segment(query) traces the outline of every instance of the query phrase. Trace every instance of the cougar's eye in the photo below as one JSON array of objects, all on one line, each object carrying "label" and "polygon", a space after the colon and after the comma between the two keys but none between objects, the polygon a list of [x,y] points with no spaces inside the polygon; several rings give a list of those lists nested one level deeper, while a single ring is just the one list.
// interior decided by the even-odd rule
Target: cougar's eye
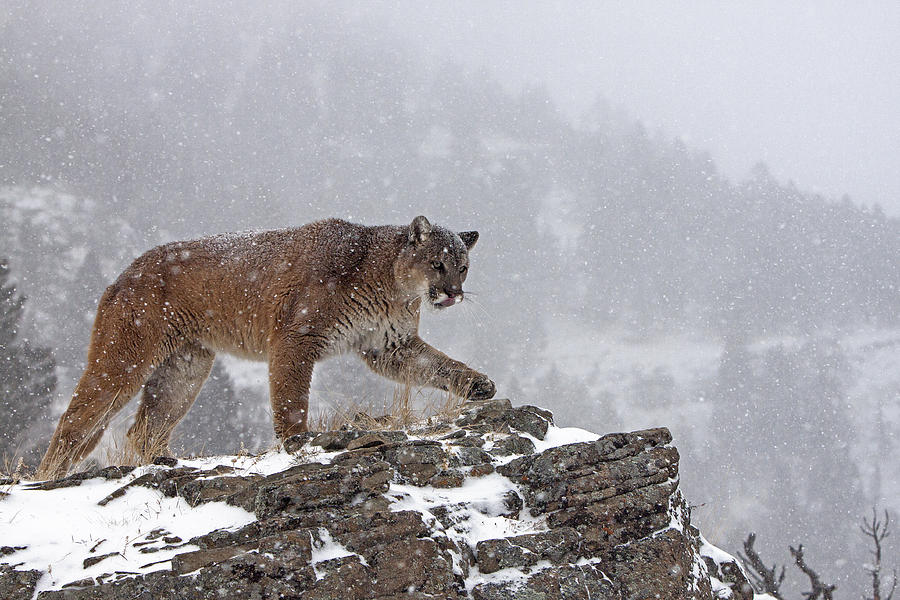
[{"label": "cougar's eye", "polygon": [[460,273],[464,273],[466,272],[468,268],[467,265],[462,265],[460,268]]},{"label": "cougar's eye", "polygon": [[441,271],[444,269],[444,265],[442,262],[438,261],[432,261],[431,263],[432,267],[436,270]]}]

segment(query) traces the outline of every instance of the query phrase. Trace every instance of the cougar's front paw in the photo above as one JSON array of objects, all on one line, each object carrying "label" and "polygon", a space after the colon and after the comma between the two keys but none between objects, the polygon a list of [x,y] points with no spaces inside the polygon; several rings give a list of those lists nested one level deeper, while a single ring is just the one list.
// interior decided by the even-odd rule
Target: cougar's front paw
[{"label": "cougar's front paw", "polygon": [[496,388],[494,382],[484,375],[479,375],[472,379],[468,386],[466,397],[469,400],[487,400],[493,397],[496,392]]}]

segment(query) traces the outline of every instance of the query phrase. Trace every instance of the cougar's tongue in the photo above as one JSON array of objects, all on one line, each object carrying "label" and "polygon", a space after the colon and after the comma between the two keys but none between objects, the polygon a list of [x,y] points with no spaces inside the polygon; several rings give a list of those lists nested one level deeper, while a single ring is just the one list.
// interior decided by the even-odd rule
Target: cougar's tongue
[{"label": "cougar's tongue", "polygon": [[443,307],[448,307],[456,304],[461,297],[457,296],[458,297],[448,297],[437,304]]}]

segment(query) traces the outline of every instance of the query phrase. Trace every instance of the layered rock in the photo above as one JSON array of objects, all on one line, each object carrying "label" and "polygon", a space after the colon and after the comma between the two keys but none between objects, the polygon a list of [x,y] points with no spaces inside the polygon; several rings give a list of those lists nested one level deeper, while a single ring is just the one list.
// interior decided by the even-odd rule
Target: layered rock
[{"label": "layered rock", "polygon": [[[62,589],[39,592],[38,599],[176,598],[421,599],[427,598],[483,600],[613,598],[750,598],[753,594],[739,566],[722,559],[723,552],[701,552],[706,545],[689,522],[689,512],[678,488],[678,454],[666,429],[607,435],[595,440],[567,443],[566,431],[552,427],[551,413],[532,407],[515,407],[502,400],[472,406],[454,422],[406,432],[350,431],[302,434],[284,445],[297,455],[297,464],[267,475],[225,466],[202,470],[174,463],[141,473],[115,468],[34,486],[32,492],[79,484],[90,477],[133,478],[98,504],[110,503],[140,485],[194,506],[220,501],[252,512],[256,519],[240,528],[215,531],[186,541],[163,530],[141,539],[149,556],[161,549],[178,551],[159,572],[113,573],[72,582]],[[0,565],[0,596],[31,598],[41,572]],[[14,548],[1,562],[16,564]],[[91,565],[102,564],[106,556],[97,555]]]}]

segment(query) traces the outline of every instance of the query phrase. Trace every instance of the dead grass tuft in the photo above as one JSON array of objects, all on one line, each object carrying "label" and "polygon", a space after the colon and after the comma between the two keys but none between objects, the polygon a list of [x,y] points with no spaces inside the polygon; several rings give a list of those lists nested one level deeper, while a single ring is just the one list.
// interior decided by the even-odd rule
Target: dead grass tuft
[{"label": "dead grass tuft", "polygon": [[0,479],[5,480],[5,485],[11,486],[16,484],[23,480],[29,480],[34,478],[34,470],[26,464],[23,457],[14,454],[13,456],[9,457],[4,456],[3,463],[0,467]]},{"label": "dead grass tuft", "polygon": [[347,399],[341,405],[322,409],[310,417],[309,429],[313,431],[330,431],[342,429],[377,430],[404,430],[427,424],[431,424],[435,421],[450,422],[461,414],[464,401],[447,392],[437,394],[430,388],[424,388],[407,382],[397,384],[384,414],[374,415],[371,409],[363,409],[360,404]]},{"label": "dead grass tuft", "polygon": [[[115,423],[110,426],[109,443],[104,446],[102,452],[102,462],[111,465],[131,465],[138,466],[148,464],[155,458],[159,456],[171,456],[168,441],[172,428],[165,435],[152,437],[150,424],[145,421],[137,422],[135,412],[122,417],[121,422]],[[133,421],[132,428],[124,428],[124,422]]]}]

